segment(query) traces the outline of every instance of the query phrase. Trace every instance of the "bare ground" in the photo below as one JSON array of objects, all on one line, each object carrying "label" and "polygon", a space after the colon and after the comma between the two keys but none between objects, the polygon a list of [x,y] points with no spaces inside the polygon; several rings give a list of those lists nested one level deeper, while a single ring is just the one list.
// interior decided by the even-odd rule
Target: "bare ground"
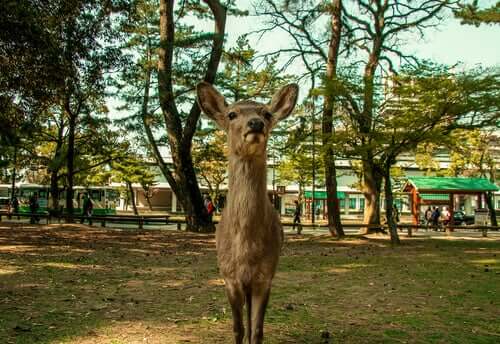
[{"label": "bare ground", "polygon": [[[149,231],[145,232],[106,230],[79,225],[17,225],[0,223],[0,343],[230,343],[232,338],[230,313],[216,266],[214,236],[170,231]],[[419,238],[405,239],[400,247],[392,248],[387,237],[355,238],[337,241],[327,236],[288,236],[275,282],[265,324],[265,343],[500,343],[500,239],[463,236],[449,238]]]}]

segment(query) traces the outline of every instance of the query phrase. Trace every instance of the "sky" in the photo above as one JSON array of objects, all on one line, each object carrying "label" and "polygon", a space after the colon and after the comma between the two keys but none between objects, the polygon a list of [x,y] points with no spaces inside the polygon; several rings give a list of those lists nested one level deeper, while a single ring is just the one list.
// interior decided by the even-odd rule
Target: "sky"
[{"label": "sky", "polygon": [[[487,67],[496,66],[500,68],[500,25],[482,25],[478,27],[470,25],[463,25],[450,13],[437,28],[427,29],[423,39],[415,37],[408,39],[403,49],[406,53],[411,53],[421,58],[426,58],[438,63],[450,65],[462,63],[462,70],[480,66]],[[245,17],[228,16],[226,26],[226,37],[225,50],[233,46],[240,35],[256,30],[264,24],[264,18],[250,15]],[[250,39],[252,46],[260,53],[276,50],[281,47],[288,47],[293,43],[284,32],[277,32],[272,34],[268,34],[258,42],[256,36]],[[253,11],[252,3],[256,0],[237,0],[236,3],[239,9]],[[197,27],[208,32],[213,31],[213,22],[209,21],[193,22]],[[116,109],[120,102],[115,99],[109,99],[108,104],[117,118],[121,116]],[[495,2],[482,0],[479,5],[486,6]],[[292,68],[296,71],[301,69],[301,65],[297,65]]]},{"label": "sky", "polygon": [[[450,12],[437,29],[427,29],[424,39],[410,39],[404,49],[408,52],[415,53],[418,57],[427,58],[440,63],[453,65],[459,62],[463,62],[465,67],[470,68],[480,65],[485,66],[500,66],[500,25],[482,25],[478,27],[467,25],[462,25]],[[253,16],[246,17],[228,17],[226,30],[228,34],[227,45],[232,45],[239,35],[249,32],[262,25],[264,19]],[[258,50],[267,51],[274,49],[278,46],[287,47],[291,42],[285,34],[268,35],[256,45]],[[252,13],[252,0],[235,1],[240,8],[247,9]],[[496,1],[479,1],[480,6],[488,6]]]}]

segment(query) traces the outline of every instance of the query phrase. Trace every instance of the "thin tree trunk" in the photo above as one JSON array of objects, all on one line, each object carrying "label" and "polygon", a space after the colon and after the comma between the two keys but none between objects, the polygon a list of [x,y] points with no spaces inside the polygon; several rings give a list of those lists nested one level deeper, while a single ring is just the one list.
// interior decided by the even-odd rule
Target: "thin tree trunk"
[{"label": "thin tree trunk", "polygon": [[15,143],[14,146],[13,168],[12,171],[11,191],[11,198],[10,200],[12,205],[15,195],[15,189],[16,177],[17,157],[17,152],[18,150],[17,143]]},{"label": "thin tree trunk", "polygon": [[[380,199],[382,183],[383,178],[374,164],[363,161],[363,192],[365,199],[364,219],[363,223],[372,225],[376,224],[380,224]],[[366,227],[362,229],[362,234],[367,234],[380,231],[380,228],[370,228]]]},{"label": "thin tree trunk", "polygon": [[492,226],[498,226],[496,215],[496,211],[495,209],[493,197],[493,193],[491,192],[487,192],[486,195],[486,202],[489,210],[490,218],[490,222]]},{"label": "thin tree trunk", "polygon": [[58,175],[58,171],[54,170],[52,170],[50,176],[50,185],[51,203],[50,207],[51,211],[55,214],[59,214],[59,200],[60,196],[58,184],[59,177]]},{"label": "thin tree trunk", "polygon": [[68,111],[69,118],[68,125],[68,140],[67,163],[67,178],[66,201],[66,207],[68,216],[67,221],[69,222],[73,222],[74,206],[73,208],[74,189],[73,191],[74,175],[74,169],[75,147],[76,116],[72,113]]},{"label": "thin tree trunk", "polygon": [[135,194],[132,185],[132,183],[127,181],[126,183],[127,185],[128,191],[130,195],[130,199],[132,204],[134,215],[139,215],[137,207],[135,200]]},{"label": "thin tree trunk", "polygon": [[[174,52],[175,30],[175,25],[173,16],[174,10],[173,0],[160,0],[160,45],[158,59],[158,87],[162,112],[167,129],[168,137],[175,173],[171,172],[165,165],[160,163],[160,167],[186,213],[187,231],[211,231],[216,230],[205,209],[191,157],[192,140],[201,111],[198,104],[194,102],[187,117],[183,128],[180,115],[177,108],[173,91],[172,64]],[[203,80],[210,83],[214,82],[221,57],[224,39],[226,12],[226,8],[215,0],[203,0],[209,7],[214,17],[215,24],[212,48]]]},{"label": "thin tree trunk", "polygon": [[59,214],[59,206],[60,194],[58,185],[59,177],[59,173],[61,165],[60,163],[61,159],[64,136],[64,121],[62,117],[59,126],[58,133],[55,151],[53,159],[53,165],[49,168],[50,172],[50,185],[51,203],[50,207],[55,214]]},{"label": "thin tree trunk", "polygon": [[[325,167],[325,181],[327,193],[327,204],[328,224],[330,232],[340,238],[345,236],[341,222],[339,203],[337,195],[337,190],[336,169],[334,157],[335,153],[330,143],[333,132],[334,95],[330,94],[325,94],[324,98],[322,123],[323,145],[324,149],[323,156]],[[331,29],[331,37],[329,45],[327,67],[326,76],[328,81],[335,81],[341,36],[341,0],[334,0],[332,4]]]},{"label": "thin tree trunk", "polygon": [[393,206],[393,199],[392,186],[390,174],[390,163],[388,162],[384,168],[385,194],[385,208],[386,212],[387,222],[389,229],[391,240],[391,245],[399,245],[400,241],[399,236],[397,230],[397,225],[394,221]]}]

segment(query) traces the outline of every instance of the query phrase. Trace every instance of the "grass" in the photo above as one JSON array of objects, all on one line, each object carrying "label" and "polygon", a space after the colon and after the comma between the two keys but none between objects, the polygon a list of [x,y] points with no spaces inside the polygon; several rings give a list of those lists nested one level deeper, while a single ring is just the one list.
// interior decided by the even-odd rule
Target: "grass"
[{"label": "grass", "polygon": [[[230,343],[232,338],[230,312],[217,271],[213,236],[166,231],[150,232],[113,231],[81,226],[10,226],[0,224],[0,343]],[[265,326],[265,343],[500,343],[500,239],[405,239],[400,247],[391,248],[386,238],[368,239],[353,238],[338,242],[326,236],[288,236],[275,280]]]}]

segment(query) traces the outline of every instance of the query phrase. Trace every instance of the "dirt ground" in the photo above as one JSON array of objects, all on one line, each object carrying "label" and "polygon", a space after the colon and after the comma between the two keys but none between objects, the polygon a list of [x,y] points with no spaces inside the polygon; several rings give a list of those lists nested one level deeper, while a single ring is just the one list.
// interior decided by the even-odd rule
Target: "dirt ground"
[{"label": "dirt ground", "polygon": [[[72,343],[76,344],[105,343],[231,343],[232,337],[230,312],[224,293],[223,281],[218,276],[213,235],[168,231],[120,231],[77,225],[20,225],[0,223],[0,343]],[[265,325],[265,343],[500,343],[500,236],[485,238],[465,234],[460,236],[432,238],[426,237],[405,238],[400,247],[391,248],[387,237],[361,238],[354,237],[338,242],[328,236],[288,236],[275,280]]]}]

